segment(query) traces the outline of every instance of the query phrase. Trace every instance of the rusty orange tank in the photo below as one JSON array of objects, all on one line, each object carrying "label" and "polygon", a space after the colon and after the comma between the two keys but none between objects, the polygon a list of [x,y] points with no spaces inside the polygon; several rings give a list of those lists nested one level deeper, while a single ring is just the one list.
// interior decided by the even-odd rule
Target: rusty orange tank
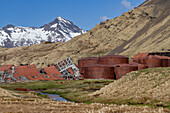
[{"label": "rusty orange tank", "polygon": [[113,66],[103,65],[97,64],[99,65],[95,65],[83,67],[84,71],[84,78],[89,79],[116,79],[116,76],[114,72],[114,67]]},{"label": "rusty orange tank", "polygon": [[169,65],[169,61],[170,57],[165,56],[161,56],[155,55],[153,56],[159,58],[162,60],[162,67],[168,67]]},{"label": "rusty orange tank", "polygon": [[168,65],[168,59],[164,59],[160,57],[156,56],[149,56],[147,62],[147,66],[150,68],[163,67],[167,67]]},{"label": "rusty orange tank", "polygon": [[145,64],[138,64],[138,70],[147,69],[149,67]]},{"label": "rusty orange tank", "polygon": [[138,65],[122,64],[118,65],[116,65],[114,71],[116,75],[116,79],[119,79],[123,76],[132,71],[134,71],[138,70]]},{"label": "rusty orange tank", "polygon": [[80,71],[81,74],[85,73],[83,71],[83,67],[93,65],[98,64],[99,60],[99,58],[95,57],[89,57],[87,58],[86,58],[78,60],[78,67]]},{"label": "rusty orange tank", "polygon": [[108,56],[100,57],[99,60],[100,65],[101,64],[110,65],[123,64],[128,64],[129,63],[129,59],[126,57],[119,55],[106,55]]}]

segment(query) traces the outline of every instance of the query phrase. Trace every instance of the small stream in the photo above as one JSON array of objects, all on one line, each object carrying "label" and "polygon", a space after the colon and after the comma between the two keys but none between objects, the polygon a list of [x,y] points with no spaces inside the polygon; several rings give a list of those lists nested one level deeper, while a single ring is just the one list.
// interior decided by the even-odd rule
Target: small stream
[{"label": "small stream", "polygon": [[51,94],[39,92],[37,92],[43,95],[47,95],[48,97],[49,98],[53,100],[61,101],[70,102],[72,101],[69,101],[61,97],[60,96],[60,95],[55,94]]}]

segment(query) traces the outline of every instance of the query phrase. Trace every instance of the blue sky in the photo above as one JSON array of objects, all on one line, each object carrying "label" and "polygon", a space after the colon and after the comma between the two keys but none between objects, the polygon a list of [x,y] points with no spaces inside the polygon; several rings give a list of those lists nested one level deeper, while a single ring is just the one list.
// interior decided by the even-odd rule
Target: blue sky
[{"label": "blue sky", "polygon": [[139,5],[146,0],[0,0],[0,28],[8,24],[12,24],[17,26],[32,27],[32,26],[37,27],[43,26],[45,24],[50,22],[56,18],[58,16],[60,16],[71,21],[75,24],[82,28],[82,29],[89,30],[95,26],[97,24],[106,19],[111,19],[115,17],[119,16],[124,12],[126,12],[134,7],[138,6]]}]

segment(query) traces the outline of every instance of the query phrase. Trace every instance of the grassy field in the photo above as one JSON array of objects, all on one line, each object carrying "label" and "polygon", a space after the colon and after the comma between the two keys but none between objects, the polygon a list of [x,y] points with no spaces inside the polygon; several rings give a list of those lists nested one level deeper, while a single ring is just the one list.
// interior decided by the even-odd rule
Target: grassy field
[{"label": "grassy field", "polygon": [[[5,89],[14,90],[17,88],[26,88],[34,90],[39,90],[44,93],[54,94],[58,94],[62,97],[68,100],[76,102],[82,102],[84,101],[80,100],[86,98],[87,95],[96,91],[97,90],[99,90],[106,85],[114,81],[112,80],[78,80],[80,81],[72,80],[63,80],[61,81],[37,81],[31,82],[19,83],[1,84],[0,83],[0,87]],[[86,102],[88,103],[87,100]]]},{"label": "grassy field", "polygon": [[[169,88],[170,84],[169,82],[170,78],[170,68],[155,68],[151,69],[147,69],[133,72],[130,73],[126,76],[119,80],[80,80],[78,81],[74,80],[52,81],[39,81],[20,83],[1,84],[0,87],[6,89],[14,90],[17,88],[26,88],[34,90],[39,90],[42,92],[52,94],[58,94],[62,97],[70,101],[81,103],[81,102],[89,104],[90,103],[94,103],[115,104],[119,105],[126,104],[130,105],[141,106],[146,105],[152,107],[164,107],[170,109],[170,105],[169,96],[170,92],[168,92],[170,87]],[[38,94],[40,96],[44,96],[39,94]]]},{"label": "grassy field", "polygon": [[170,110],[169,110],[165,108],[153,108],[145,106],[137,106],[119,105],[112,105],[96,103],[89,104],[79,103],[66,102],[56,101],[49,99],[42,98],[36,95],[33,95],[32,92],[24,92],[8,90],[0,88],[0,112],[5,113],[158,113],[159,110],[159,113],[169,113],[170,111]]}]

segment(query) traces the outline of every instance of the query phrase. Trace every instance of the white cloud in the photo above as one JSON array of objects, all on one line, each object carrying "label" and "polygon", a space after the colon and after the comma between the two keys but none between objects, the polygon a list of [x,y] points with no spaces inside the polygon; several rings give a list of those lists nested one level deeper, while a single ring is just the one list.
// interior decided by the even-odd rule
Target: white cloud
[{"label": "white cloud", "polygon": [[121,4],[126,8],[129,9],[133,8],[132,7],[131,2],[126,0],[122,0]]},{"label": "white cloud", "polygon": [[106,21],[107,19],[111,19],[109,17],[105,16],[101,16],[100,19],[102,21]]}]

